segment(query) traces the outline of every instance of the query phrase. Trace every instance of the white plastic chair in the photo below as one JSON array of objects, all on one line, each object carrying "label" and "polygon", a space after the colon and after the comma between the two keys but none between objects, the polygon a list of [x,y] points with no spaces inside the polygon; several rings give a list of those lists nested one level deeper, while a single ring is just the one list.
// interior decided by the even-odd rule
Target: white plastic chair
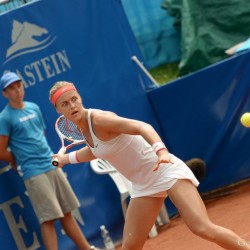
[{"label": "white plastic chair", "polygon": [[[125,216],[127,208],[127,199],[130,195],[132,192],[132,185],[130,181],[128,180],[113,167],[108,161],[101,159],[95,159],[90,162],[90,165],[93,171],[98,174],[109,174],[112,179],[116,185],[120,193],[121,197],[121,204],[124,217],[125,219]],[[166,224],[170,221],[167,210],[165,205],[163,203],[163,205],[157,218],[157,223],[160,225]],[[149,237],[153,237],[158,235],[157,228],[156,230],[156,225],[154,225],[151,230],[149,234]]]}]

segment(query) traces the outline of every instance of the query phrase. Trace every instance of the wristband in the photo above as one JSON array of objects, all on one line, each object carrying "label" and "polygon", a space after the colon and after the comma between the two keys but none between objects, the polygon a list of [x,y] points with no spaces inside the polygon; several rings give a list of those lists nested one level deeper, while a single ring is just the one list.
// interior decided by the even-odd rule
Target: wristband
[{"label": "wristband", "polygon": [[166,146],[165,148],[160,148],[156,153],[156,155],[159,151],[166,150],[167,150]]},{"label": "wristband", "polygon": [[153,149],[155,153],[156,153],[161,150],[166,149],[166,147],[164,143],[162,142],[155,142],[152,146]]},{"label": "wristband", "polygon": [[69,155],[69,163],[74,164],[75,164],[80,162],[77,156],[77,151],[72,151],[74,152],[70,152]]}]

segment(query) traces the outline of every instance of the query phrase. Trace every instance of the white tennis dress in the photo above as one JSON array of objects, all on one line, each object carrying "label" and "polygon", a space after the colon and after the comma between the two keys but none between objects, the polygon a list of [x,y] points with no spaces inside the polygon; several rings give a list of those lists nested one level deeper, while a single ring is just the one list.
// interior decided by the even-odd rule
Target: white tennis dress
[{"label": "white tennis dress", "polygon": [[122,134],[115,138],[104,142],[97,138],[92,129],[91,114],[91,108],[88,111],[88,123],[90,132],[94,143],[94,147],[89,146],[93,154],[98,158],[104,159],[108,161],[123,175],[133,183],[133,193],[130,198],[146,196],[150,196],[170,189],[177,179],[189,179],[196,187],[200,184],[192,172],[186,164],[178,158],[170,153],[173,163],[162,163],[157,171],[153,171],[153,168],[157,162],[158,158],[151,146],[141,135],[132,135]]}]

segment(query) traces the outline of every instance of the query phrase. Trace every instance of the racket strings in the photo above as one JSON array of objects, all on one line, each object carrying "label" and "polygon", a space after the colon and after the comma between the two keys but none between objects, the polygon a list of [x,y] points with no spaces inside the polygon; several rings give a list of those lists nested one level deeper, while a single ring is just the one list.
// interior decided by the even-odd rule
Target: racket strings
[{"label": "racket strings", "polygon": [[65,139],[72,142],[73,141],[77,141],[84,140],[82,133],[78,130],[77,126],[71,121],[67,119],[63,118],[58,122],[58,128],[60,131],[65,137]]}]

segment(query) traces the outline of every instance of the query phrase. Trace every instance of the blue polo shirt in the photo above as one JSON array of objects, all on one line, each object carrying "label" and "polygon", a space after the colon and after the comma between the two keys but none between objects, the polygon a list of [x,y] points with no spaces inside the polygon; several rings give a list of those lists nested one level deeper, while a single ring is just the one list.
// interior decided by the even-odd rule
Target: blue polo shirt
[{"label": "blue polo shirt", "polygon": [[16,163],[20,166],[22,171],[24,180],[36,175],[47,172],[55,168],[51,163],[51,155],[53,154],[44,134],[45,125],[40,109],[36,104],[29,102],[25,102],[25,107],[22,109],[15,109],[8,105],[3,109],[0,115],[0,135],[9,136],[9,145],[8,145],[16,159]]}]

